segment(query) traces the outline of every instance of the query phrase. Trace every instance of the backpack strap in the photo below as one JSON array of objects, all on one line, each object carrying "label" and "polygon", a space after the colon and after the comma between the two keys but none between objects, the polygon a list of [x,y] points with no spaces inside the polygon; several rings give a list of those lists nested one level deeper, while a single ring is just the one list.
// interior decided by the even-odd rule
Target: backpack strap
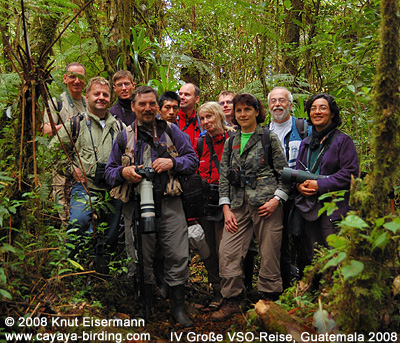
[{"label": "backpack strap", "polygon": [[264,126],[263,129],[262,143],[264,150],[264,164],[266,160],[267,161],[271,169],[277,180],[279,180],[279,175],[274,168],[273,159],[273,155],[271,142],[270,131],[268,127],[269,126]]},{"label": "backpack strap", "polygon": [[57,111],[60,113],[63,107],[63,102],[61,100],[57,100]]},{"label": "backpack strap", "polygon": [[84,116],[84,115],[82,112],[71,118],[71,128],[73,143],[75,144],[79,136],[80,128],[80,121],[83,120]]},{"label": "backpack strap", "polygon": [[295,125],[298,132],[301,138],[302,139],[303,139],[308,136],[308,126],[307,121],[303,118],[296,118],[295,121]]},{"label": "backpack strap", "polygon": [[231,159],[231,155],[233,147],[233,140],[235,136],[236,132],[231,136],[229,137],[228,146],[229,150],[228,148],[229,155],[228,155],[229,157],[228,159],[229,163]]},{"label": "backpack strap", "polygon": [[270,131],[267,126],[264,126],[263,131],[262,139],[262,143],[264,150],[264,161],[268,161],[268,163],[270,166],[272,170],[274,170],[273,163],[272,150],[270,134]]},{"label": "backpack strap", "polygon": [[199,158],[201,157],[203,153],[203,149],[204,141],[205,136],[200,136],[197,141],[197,146],[196,146],[198,154],[199,154]]},{"label": "backpack strap", "polygon": [[209,173],[211,178],[212,168],[212,163],[213,161],[215,165],[219,175],[220,173],[220,163],[218,159],[218,157],[213,146],[212,139],[210,135],[207,135],[205,139],[206,139],[206,143],[208,147],[210,154],[210,164]]},{"label": "backpack strap", "polygon": [[114,118],[117,120],[117,127],[120,133],[123,129],[123,125],[122,121],[118,118]]},{"label": "backpack strap", "polygon": [[122,131],[119,132],[116,138],[117,143],[118,147],[122,154],[121,161],[122,165],[126,166],[133,165],[134,159],[134,142],[135,138],[133,126],[129,125],[130,126],[127,126],[125,131],[126,133],[126,142]]}]

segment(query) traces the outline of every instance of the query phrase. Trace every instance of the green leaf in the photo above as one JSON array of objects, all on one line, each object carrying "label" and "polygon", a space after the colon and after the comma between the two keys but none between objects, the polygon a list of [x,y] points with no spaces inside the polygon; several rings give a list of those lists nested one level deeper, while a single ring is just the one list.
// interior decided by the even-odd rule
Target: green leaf
[{"label": "green leaf", "polygon": [[291,1],[289,0],[285,0],[284,3],[284,5],[286,9],[290,9],[290,8],[292,5]]},{"label": "green leaf", "polygon": [[336,200],[337,199],[339,199],[344,196],[346,192],[349,192],[346,190],[342,190],[338,191],[325,193],[318,197],[319,200],[321,201],[325,199],[332,198]]},{"label": "green leaf", "polygon": [[83,270],[85,269],[77,262],[73,260],[69,259],[68,260],[75,268]]},{"label": "green leaf", "polygon": [[398,219],[396,217],[396,219],[390,222],[384,224],[383,226],[388,230],[396,234],[400,227],[400,224]]},{"label": "green leaf", "polygon": [[382,226],[382,224],[383,226],[385,222],[385,218],[378,218],[375,223],[375,226],[378,228]]},{"label": "green leaf", "polygon": [[390,239],[387,232],[381,232],[373,241],[372,251],[376,248],[378,247],[382,249],[383,251]]},{"label": "green leaf", "polygon": [[4,272],[4,269],[2,268],[0,268],[0,283],[5,284],[7,283],[7,278]]},{"label": "green leaf", "polygon": [[338,236],[336,234],[332,234],[327,237],[327,243],[334,248],[339,249],[343,247],[347,246],[347,241],[344,237]]},{"label": "green leaf", "polygon": [[354,260],[351,260],[350,265],[347,265],[342,268],[341,271],[344,277],[344,280],[354,277],[358,275],[362,272],[364,268],[364,264],[362,262]]},{"label": "green leaf", "polygon": [[60,275],[64,273],[71,272],[72,272],[72,269],[68,268],[64,268],[66,269],[61,269],[58,273],[58,275]]},{"label": "green leaf", "polygon": [[348,85],[347,87],[351,92],[355,93],[355,86],[353,85]]},{"label": "green leaf", "polygon": [[357,216],[352,214],[345,216],[347,217],[338,224],[338,225],[342,227],[343,226],[351,227],[360,229],[367,228],[369,227],[367,223],[364,220]]},{"label": "green leaf", "polygon": [[0,289],[0,294],[1,296],[6,298],[10,300],[12,300],[12,295],[7,291],[3,289]]},{"label": "green leaf", "polygon": [[330,259],[326,264],[323,269],[323,271],[330,267],[334,267],[336,266],[346,258],[347,254],[344,252],[340,252],[338,255]]},{"label": "green leaf", "polygon": [[298,20],[294,18],[291,20],[297,25],[302,28],[303,28],[303,26],[302,22],[301,22]]},{"label": "green leaf", "polygon": [[337,199],[336,199],[332,202],[328,203],[324,203],[324,206],[327,212],[328,217],[329,216],[332,215],[333,212],[338,209],[337,205],[335,203]]},{"label": "green leaf", "polygon": [[14,247],[6,243],[3,243],[3,245],[0,249],[1,252],[4,253],[8,251],[9,252],[15,253],[16,251]]}]

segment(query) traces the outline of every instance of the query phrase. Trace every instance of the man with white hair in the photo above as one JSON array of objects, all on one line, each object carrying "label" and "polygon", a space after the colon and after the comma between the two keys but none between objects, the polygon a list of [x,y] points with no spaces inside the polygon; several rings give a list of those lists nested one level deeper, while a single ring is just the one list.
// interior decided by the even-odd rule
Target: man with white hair
[{"label": "man with white hair", "polygon": [[[269,111],[273,119],[269,126],[270,131],[276,133],[280,141],[285,152],[289,167],[295,167],[300,145],[302,139],[308,136],[309,130],[306,119],[302,118],[296,118],[290,115],[293,105],[293,96],[287,88],[283,87],[274,87],[268,95],[268,99]],[[290,286],[292,274],[297,274],[296,270],[291,265],[291,258],[289,248],[289,233],[292,222],[289,222],[289,216],[294,207],[293,191],[291,195],[283,207],[284,214],[281,251],[281,268],[282,284],[284,290]]]}]

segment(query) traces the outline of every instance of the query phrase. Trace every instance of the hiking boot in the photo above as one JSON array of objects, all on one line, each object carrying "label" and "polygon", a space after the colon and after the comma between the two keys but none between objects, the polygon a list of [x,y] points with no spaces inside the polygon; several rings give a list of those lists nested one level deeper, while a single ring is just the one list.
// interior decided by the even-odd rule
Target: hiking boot
[{"label": "hiking boot", "polygon": [[241,309],[240,300],[236,297],[237,298],[224,299],[224,302],[221,308],[217,311],[212,314],[210,318],[215,321],[224,321],[231,317],[233,314],[237,313],[241,313]]},{"label": "hiking boot", "polygon": [[168,299],[168,286],[165,282],[161,283],[158,287],[160,297],[164,300]]},{"label": "hiking boot", "polygon": [[183,284],[177,286],[169,287],[169,296],[171,309],[171,313],[175,321],[181,325],[185,328],[193,327],[193,323],[190,319],[186,313],[185,308],[185,289]]},{"label": "hiking boot", "polygon": [[215,294],[214,292],[214,296],[210,303],[208,307],[209,307],[211,311],[215,311],[219,309],[221,306],[223,302],[223,298],[220,292],[216,292]]}]

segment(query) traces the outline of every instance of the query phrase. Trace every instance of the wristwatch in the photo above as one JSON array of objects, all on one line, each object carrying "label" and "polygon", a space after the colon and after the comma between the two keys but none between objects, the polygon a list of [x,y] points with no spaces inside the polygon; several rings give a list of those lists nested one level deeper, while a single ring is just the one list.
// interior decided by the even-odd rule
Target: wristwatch
[{"label": "wristwatch", "polygon": [[273,198],[276,199],[280,204],[281,202],[281,198],[279,196],[275,195],[274,196]]}]

